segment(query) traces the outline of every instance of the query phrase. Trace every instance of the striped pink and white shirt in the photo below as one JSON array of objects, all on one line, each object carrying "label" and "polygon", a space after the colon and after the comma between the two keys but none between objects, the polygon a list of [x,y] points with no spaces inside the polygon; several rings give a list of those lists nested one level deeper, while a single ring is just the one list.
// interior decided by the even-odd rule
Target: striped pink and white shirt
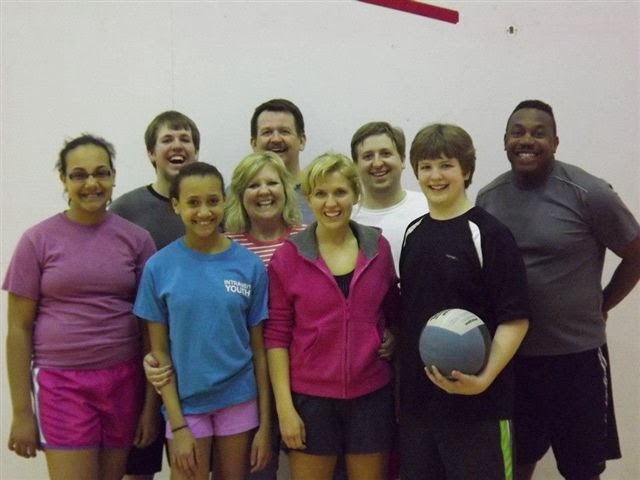
[{"label": "striped pink and white shirt", "polygon": [[258,255],[265,265],[268,265],[274,253],[283,243],[289,236],[296,234],[302,231],[306,228],[306,225],[290,227],[280,238],[268,241],[260,241],[251,236],[249,232],[235,233],[225,233],[225,236],[243,246]]}]

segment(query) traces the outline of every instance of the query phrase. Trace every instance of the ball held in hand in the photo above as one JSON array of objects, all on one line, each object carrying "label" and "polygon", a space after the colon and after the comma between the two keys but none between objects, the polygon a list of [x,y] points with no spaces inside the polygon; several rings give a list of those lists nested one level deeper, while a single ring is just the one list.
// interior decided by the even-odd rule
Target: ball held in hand
[{"label": "ball held in hand", "polygon": [[463,373],[475,375],[485,367],[489,356],[491,339],[488,329],[483,321],[473,313],[462,309],[448,309],[437,313],[430,318],[423,329],[419,341],[419,349],[422,360],[427,367],[436,366],[443,375],[450,377],[453,370],[457,370]]}]

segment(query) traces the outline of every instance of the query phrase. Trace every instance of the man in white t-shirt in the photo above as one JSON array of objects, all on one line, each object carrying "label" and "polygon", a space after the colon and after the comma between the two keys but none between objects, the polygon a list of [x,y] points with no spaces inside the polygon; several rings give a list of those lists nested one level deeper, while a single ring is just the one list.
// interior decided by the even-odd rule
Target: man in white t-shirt
[{"label": "man in white t-shirt", "polygon": [[406,190],[401,186],[401,176],[405,166],[405,137],[402,130],[385,122],[370,122],[360,127],[354,134],[351,141],[351,154],[358,167],[363,186],[362,202],[353,210],[352,219],[362,224],[380,227],[385,237],[390,242],[397,273],[402,243],[406,227],[412,220],[428,212],[427,201],[421,192]]}]

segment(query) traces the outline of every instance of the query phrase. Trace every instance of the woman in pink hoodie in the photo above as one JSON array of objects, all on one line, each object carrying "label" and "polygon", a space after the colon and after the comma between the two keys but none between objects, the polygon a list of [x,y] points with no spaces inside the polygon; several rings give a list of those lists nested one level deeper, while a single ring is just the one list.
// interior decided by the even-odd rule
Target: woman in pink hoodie
[{"label": "woman in pink hoodie", "polygon": [[270,317],[265,326],[265,341],[282,437],[290,452],[292,479],[331,479],[338,456],[345,455],[349,478],[385,479],[393,420],[392,368],[388,361],[378,355],[384,331],[398,314],[398,285],[389,245],[379,229],[350,221],[352,210],[361,195],[358,173],[352,161],[342,154],[328,153],[315,159],[303,172],[302,189],[317,220],[304,231],[288,239],[274,255],[269,267],[270,293]]}]

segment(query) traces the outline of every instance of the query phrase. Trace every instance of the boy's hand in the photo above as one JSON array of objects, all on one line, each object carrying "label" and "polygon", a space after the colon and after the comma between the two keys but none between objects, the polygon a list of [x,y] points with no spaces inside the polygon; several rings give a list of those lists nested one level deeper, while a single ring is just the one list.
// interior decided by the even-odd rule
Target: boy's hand
[{"label": "boy's hand", "polygon": [[467,375],[455,370],[452,371],[450,379],[441,374],[435,366],[430,367],[425,367],[426,374],[430,381],[443,390],[450,394],[467,395],[476,395],[481,393],[487,389],[490,383],[481,375]]}]

